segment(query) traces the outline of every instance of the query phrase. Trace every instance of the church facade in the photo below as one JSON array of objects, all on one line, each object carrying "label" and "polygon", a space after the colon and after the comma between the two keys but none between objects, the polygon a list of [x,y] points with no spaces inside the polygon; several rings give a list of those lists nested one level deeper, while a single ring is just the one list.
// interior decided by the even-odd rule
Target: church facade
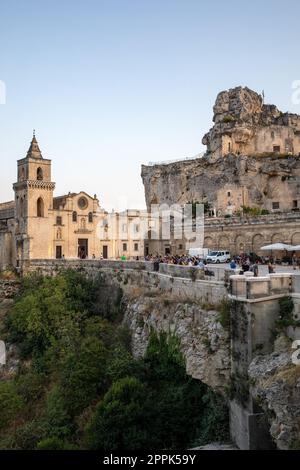
[{"label": "church facade", "polygon": [[51,172],[52,162],[42,156],[38,143],[34,135],[25,158],[18,160],[17,165],[17,181],[13,186],[15,197],[14,201],[0,204],[0,269],[10,266],[17,267],[22,267],[32,259],[116,258],[123,257],[127,259],[135,259],[144,255],[143,231],[141,225],[141,219],[146,221],[146,215],[139,211],[128,211],[110,214],[102,208],[96,195],[92,196],[82,191],[54,197],[55,184],[52,180]]}]

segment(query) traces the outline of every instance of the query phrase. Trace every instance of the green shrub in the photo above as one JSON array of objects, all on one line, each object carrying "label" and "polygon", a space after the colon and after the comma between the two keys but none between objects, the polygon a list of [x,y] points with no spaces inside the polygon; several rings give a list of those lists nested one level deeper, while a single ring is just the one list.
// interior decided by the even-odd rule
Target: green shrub
[{"label": "green shrub", "polygon": [[25,403],[33,402],[39,399],[42,395],[44,391],[44,377],[31,371],[28,372],[17,377],[15,382],[18,393]]},{"label": "green shrub", "polygon": [[94,337],[88,337],[82,341],[79,351],[71,352],[67,357],[65,361],[62,365],[62,370],[60,375],[62,391],[62,394],[65,398],[66,407],[73,416],[85,408],[97,395],[105,390],[106,380],[105,372],[107,357],[107,351],[102,342],[98,339]]},{"label": "green shrub", "polygon": [[149,344],[144,359],[135,360],[131,352],[131,336],[128,329],[121,325],[121,309],[122,291],[105,287],[103,277],[90,282],[79,272],[65,271],[52,278],[31,276],[23,280],[21,291],[8,315],[5,334],[20,347],[22,356],[27,361],[21,364],[21,372],[8,382],[0,382],[0,446],[4,448],[27,449],[70,449],[87,447],[111,450],[126,447],[131,450],[147,448],[160,449],[171,449],[186,448],[194,442],[197,437],[203,441],[214,436],[213,425],[216,430],[216,438],[223,434],[218,429],[217,417],[222,423],[221,407],[215,405],[217,397],[205,384],[188,376],[179,338],[172,334],[150,332]]},{"label": "green shrub", "polygon": [[18,394],[15,385],[13,381],[9,381],[5,382],[0,382],[0,430],[1,430],[8,426],[10,422],[15,421],[17,417],[19,412],[21,411],[23,406],[23,402],[21,398]]},{"label": "green shrub", "polygon": [[34,450],[40,440],[44,438],[47,433],[47,428],[46,430],[45,424],[37,419],[37,420],[28,421],[23,425],[19,426],[16,430],[14,437],[13,448],[24,450]]},{"label": "green shrub", "polygon": [[230,440],[228,423],[229,421],[229,411],[226,403],[223,397],[214,393],[209,389],[205,395],[204,395],[202,400],[203,408],[203,415],[201,421],[201,426],[197,431],[197,436],[194,443],[197,446],[201,446],[211,442],[226,442]]},{"label": "green shrub", "polygon": [[229,330],[230,330],[231,316],[231,305],[230,301],[224,299],[220,304],[219,307],[219,313],[218,320],[224,329]]},{"label": "green shrub", "polygon": [[255,217],[262,215],[267,215],[265,214],[269,212],[264,209],[261,209],[256,207],[242,206],[243,214]]},{"label": "green shrub", "polygon": [[225,117],[224,115],[223,122],[224,123],[236,122],[235,121],[236,119],[231,115],[226,115]]},{"label": "green shrub", "polygon": [[45,425],[46,435],[49,437],[54,437],[63,438],[70,435],[72,430],[72,422],[71,417],[68,412],[67,402],[61,389],[58,385],[55,385],[50,391],[47,398],[45,412],[43,417],[43,421]]},{"label": "green shrub", "polygon": [[147,448],[148,442],[146,429],[147,425],[147,420],[145,404],[146,390],[144,386],[138,379],[131,377],[127,377],[115,382],[104,397],[103,401],[99,404],[88,428],[88,448],[115,451],[121,449],[133,450]]},{"label": "green shrub", "polygon": [[56,437],[51,437],[53,438],[48,438],[44,439],[37,444],[37,450],[78,450],[78,447],[63,440]]},{"label": "green shrub", "polygon": [[277,328],[280,329],[290,326],[298,326],[299,321],[295,320],[295,319],[293,315],[294,309],[294,304],[293,299],[289,296],[279,299],[279,318],[276,323]]}]

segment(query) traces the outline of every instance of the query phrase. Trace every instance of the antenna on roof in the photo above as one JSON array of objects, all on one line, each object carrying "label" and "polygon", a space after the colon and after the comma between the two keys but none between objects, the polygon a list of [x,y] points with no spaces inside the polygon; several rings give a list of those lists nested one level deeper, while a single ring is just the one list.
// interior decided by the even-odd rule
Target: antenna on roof
[{"label": "antenna on roof", "polygon": [[263,104],[265,103],[265,94],[264,90],[262,90],[262,94]]}]

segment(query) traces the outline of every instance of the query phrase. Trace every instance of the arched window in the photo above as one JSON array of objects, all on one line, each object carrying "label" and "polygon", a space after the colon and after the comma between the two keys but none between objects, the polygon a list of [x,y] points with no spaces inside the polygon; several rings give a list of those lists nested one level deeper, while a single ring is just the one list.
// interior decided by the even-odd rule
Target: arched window
[{"label": "arched window", "polygon": [[22,196],[20,199],[20,217],[24,217],[24,201]]},{"label": "arched window", "polygon": [[73,211],[72,217],[72,221],[75,222],[77,222],[77,212],[75,211]]},{"label": "arched window", "polygon": [[37,217],[44,217],[44,203],[42,198],[40,197],[37,201]]},{"label": "arched window", "polygon": [[22,181],[25,180],[25,171],[24,167],[22,167],[21,172],[21,179]]},{"label": "arched window", "polygon": [[90,212],[89,211],[88,218],[89,223],[93,223],[93,214],[94,213]]},{"label": "arched window", "polygon": [[43,172],[42,168],[39,167],[37,170],[37,180],[43,180]]}]

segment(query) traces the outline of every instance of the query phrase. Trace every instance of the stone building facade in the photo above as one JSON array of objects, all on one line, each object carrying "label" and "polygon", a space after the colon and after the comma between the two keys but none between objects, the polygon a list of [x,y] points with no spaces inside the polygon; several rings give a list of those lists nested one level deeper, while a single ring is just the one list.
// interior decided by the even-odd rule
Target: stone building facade
[{"label": "stone building facade", "polygon": [[[175,238],[172,232],[170,238],[162,238],[161,226],[158,230],[158,236],[152,239],[145,240],[145,247],[148,253],[154,254],[185,254],[189,248],[205,248],[211,250],[226,250],[230,251],[231,255],[238,255],[241,253],[255,253],[259,255],[267,255],[268,253],[261,250],[261,246],[277,243],[284,243],[294,245],[300,245],[300,218],[298,214],[290,212],[288,213],[272,214],[263,216],[251,217],[235,217],[227,218],[223,217],[205,218],[204,223],[203,246],[195,245],[192,238]],[[281,257],[282,253],[273,252],[273,256]]]},{"label": "stone building facade", "polygon": [[144,256],[144,234],[140,220],[144,222],[145,214],[139,211],[128,211],[110,214],[102,208],[96,195],[92,197],[83,191],[54,197],[55,184],[52,180],[51,173],[52,162],[42,156],[36,137],[34,135],[25,158],[18,160],[17,165],[17,181],[13,186],[16,200],[0,204],[0,269],[10,266],[17,266],[22,267],[32,259],[75,258],[117,258],[122,256],[129,259]]}]

